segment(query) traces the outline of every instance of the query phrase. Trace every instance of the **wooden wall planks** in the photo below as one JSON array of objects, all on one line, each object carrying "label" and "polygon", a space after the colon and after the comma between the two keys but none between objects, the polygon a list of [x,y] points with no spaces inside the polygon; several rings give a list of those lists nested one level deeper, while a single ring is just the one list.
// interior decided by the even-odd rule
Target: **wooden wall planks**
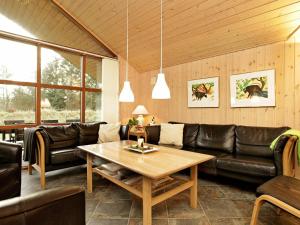
[{"label": "wooden wall planks", "polygon": [[[135,81],[138,81],[139,74],[132,66],[128,65],[128,76],[135,98],[135,102],[133,103],[119,103],[119,113],[122,123],[127,123],[128,119],[133,116],[131,114],[135,107],[136,107],[136,103],[139,99],[138,100],[139,87],[138,83]],[[122,89],[124,84],[126,68],[126,60],[120,56],[118,56],[119,62],[119,93]]]},{"label": "wooden wall planks", "polygon": [[[280,42],[237,52],[169,67],[164,69],[169,86],[171,90],[171,100],[151,100],[151,93],[153,85],[151,83],[151,78],[156,75],[158,71],[152,71],[139,74],[135,71],[130,74],[130,80],[136,96],[136,102],[132,104],[122,104],[121,118],[126,122],[131,113],[132,109],[138,104],[144,104],[150,113],[158,118],[158,122],[176,121],[219,124],[238,124],[258,126],[288,126],[300,129],[300,32],[298,32],[286,42]],[[276,107],[242,108],[230,108],[230,88],[229,83],[230,75],[269,69],[276,69]],[[220,76],[220,108],[187,108],[187,81],[200,78],[211,77],[214,76]]]}]

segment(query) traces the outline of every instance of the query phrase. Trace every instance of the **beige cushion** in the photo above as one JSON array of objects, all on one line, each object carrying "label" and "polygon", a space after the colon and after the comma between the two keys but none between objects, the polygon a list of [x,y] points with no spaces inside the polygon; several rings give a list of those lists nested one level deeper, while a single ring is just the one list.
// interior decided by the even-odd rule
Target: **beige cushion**
[{"label": "beige cushion", "polygon": [[120,123],[115,123],[117,124],[100,124],[98,135],[98,143],[112,142],[116,141],[120,141],[120,137],[119,133],[120,129]]},{"label": "beige cushion", "polygon": [[183,132],[184,124],[171,124],[163,123],[161,124],[160,139],[159,144],[170,144],[180,146],[184,145],[183,144]]}]

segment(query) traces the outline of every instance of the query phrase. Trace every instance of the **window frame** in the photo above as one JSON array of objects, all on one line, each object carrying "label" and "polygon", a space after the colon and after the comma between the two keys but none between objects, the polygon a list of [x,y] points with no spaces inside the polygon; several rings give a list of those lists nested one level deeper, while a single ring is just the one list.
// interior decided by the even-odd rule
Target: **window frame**
[{"label": "window frame", "polygon": [[[85,86],[86,72],[86,68],[87,58],[100,59],[107,58],[114,59],[96,54],[83,51],[59,45],[25,37],[13,34],[12,33],[10,37],[8,34],[4,35],[3,32],[0,32],[0,38],[23,43],[31,45],[36,46],[37,54],[37,63],[36,82],[26,82],[10,80],[0,79],[0,84],[35,87],[35,94],[36,92],[35,101],[36,106],[35,109],[35,124],[1,125],[0,128],[2,130],[7,130],[21,128],[30,127],[34,127],[42,124],[41,121],[41,91],[43,88],[58,89],[71,90],[75,90],[80,91],[81,96],[80,109],[80,122],[83,123],[85,122],[85,113],[86,107],[85,105],[86,101],[85,97],[87,92],[93,92],[102,93],[102,88],[91,88]],[[41,57],[42,59],[41,50],[42,47],[52,50],[57,50],[70,53],[76,55],[80,56],[81,60],[81,86],[57,85],[42,83],[41,80]],[[59,123],[56,125],[63,124],[68,124],[66,123]]]}]

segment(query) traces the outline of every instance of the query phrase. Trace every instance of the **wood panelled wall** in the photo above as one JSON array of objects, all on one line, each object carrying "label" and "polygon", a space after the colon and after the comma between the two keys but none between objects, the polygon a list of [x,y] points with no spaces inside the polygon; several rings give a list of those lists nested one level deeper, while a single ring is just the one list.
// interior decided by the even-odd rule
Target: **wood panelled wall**
[{"label": "wood panelled wall", "polygon": [[[136,106],[138,101],[137,97],[139,94],[139,85],[134,81],[138,81],[139,73],[133,67],[129,65],[128,70],[128,77],[131,84],[131,87],[134,93],[135,98],[135,102],[133,103],[119,103],[119,109],[120,121],[124,124],[126,124],[129,118],[133,116],[131,114],[132,112]],[[124,83],[126,71],[126,60],[119,55],[118,57],[119,61],[119,92],[122,90]]]},{"label": "wood panelled wall", "polygon": [[[140,74],[136,72],[130,74],[130,79],[135,92],[136,100],[134,104],[122,104],[121,117],[125,123],[133,108],[138,104],[144,104],[150,113],[156,117],[158,122],[177,121],[216,124],[235,124],[259,126],[287,126],[300,128],[300,32],[285,42],[280,42],[255,48],[188,63],[170,67],[164,69],[171,92],[171,100],[151,100],[151,94],[153,83],[153,78],[159,71],[152,71]],[[276,69],[276,107],[242,108],[231,108],[230,103],[230,88],[229,83],[230,75],[235,74],[258,71],[269,69]],[[201,78],[212,77],[219,76],[220,96],[219,108],[188,108],[187,103],[187,81]]]}]

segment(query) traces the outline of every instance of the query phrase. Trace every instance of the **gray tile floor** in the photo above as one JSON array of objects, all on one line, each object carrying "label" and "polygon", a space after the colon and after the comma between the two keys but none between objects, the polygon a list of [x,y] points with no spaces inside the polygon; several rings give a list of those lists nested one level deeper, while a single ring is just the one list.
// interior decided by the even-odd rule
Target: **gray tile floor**
[{"label": "gray tile floor", "polygon": [[[255,198],[254,188],[236,181],[228,180],[226,182],[215,179],[200,178],[198,190],[198,209],[192,209],[189,207],[188,192],[182,193],[158,205],[153,208],[153,225],[246,225],[250,224],[250,219]],[[86,219],[88,225],[142,225],[142,209],[140,200],[132,200],[132,196],[128,192],[109,182],[95,175],[94,178],[94,190],[92,194],[86,194]],[[73,185],[86,187],[86,169],[83,167],[77,167],[48,173],[46,177],[47,185],[47,189],[57,187]],[[291,225],[300,224],[299,220],[292,218],[293,222],[288,222],[291,220],[290,216],[284,213],[280,216],[277,215],[274,207],[266,204],[262,209],[259,220],[259,225]],[[22,176],[22,195],[26,195],[40,190],[38,173],[34,171],[30,177],[24,169]]]}]

